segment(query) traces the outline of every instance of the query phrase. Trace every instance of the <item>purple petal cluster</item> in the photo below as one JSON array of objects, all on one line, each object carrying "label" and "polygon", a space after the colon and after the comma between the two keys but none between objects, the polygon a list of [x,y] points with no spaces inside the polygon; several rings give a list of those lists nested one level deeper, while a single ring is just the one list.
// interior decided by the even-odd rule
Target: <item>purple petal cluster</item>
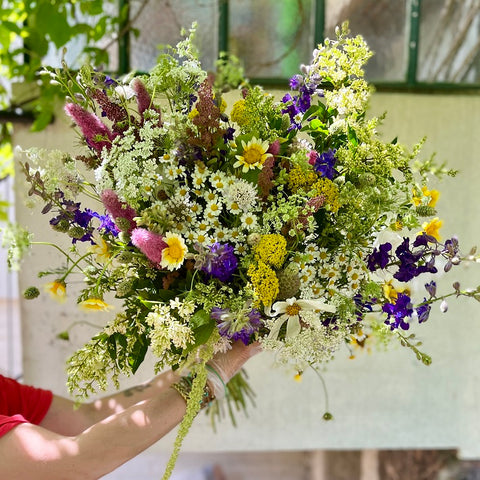
[{"label": "purple petal cluster", "polygon": [[372,252],[367,258],[367,266],[370,271],[386,268],[390,264],[395,265],[399,268],[393,275],[394,278],[403,282],[407,282],[423,273],[437,273],[437,269],[435,266],[435,258],[441,253],[437,248],[437,243],[434,238],[425,234],[417,236],[412,246],[410,244],[410,239],[405,237],[400,245],[395,249],[395,255],[391,255],[392,245],[388,242],[381,245]]},{"label": "purple petal cluster", "polygon": [[423,323],[427,321],[429,317],[431,309],[431,306],[424,297],[424,301],[417,307],[413,307],[411,299],[407,294],[399,293],[394,303],[387,303],[383,305],[382,309],[388,316],[385,324],[390,326],[391,331],[392,330],[399,328],[407,331],[410,327],[409,321],[414,313],[416,313],[419,323]]},{"label": "purple petal cluster", "polygon": [[231,329],[234,317],[230,315],[230,310],[217,307],[213,307],[211,313],[211,317],[217,321],[217,327],[221,336],[230,340],[233,342],[240,340],[247,346],[250,342],[253,334],[257,332],[262,324],[261,315],[259,311],[255,309],[253,309],[247,314],[249,321],[241,330],[232,332]]},{"label": "purple petal cluster", "polygon": [[367,258],[367,267],[370,271],[374,271],[378,269],[384,269],[388,264],[390,260],[389,252],[391,251],[392,247],[391,243],[386,242],[386,243],[380,245],[378,249],[375,247],[373,251]]},{"label": "purple petal cluster", "polygon": [[399,328],[406,330],[410,329],[410,324],[408,322],[414,312],[413,306],[410,297],[404,293],[399,293],[395,302],[396,303],[387,303],[383,305],[382,309],[388,316],[385,324],[389,325],[391,330]]},{"label": "purple petal cluster", "polygon": [[298,95],[292,96],[289,92],[282,98],[282,102],[286,105],[282,112],[289,115],[291,122],[290,130],[301,129],[301,124],[298,120],[298,115],[303,114],[311,107],[311,99],[316,91],[316,85],[308,85],[304,84],[301,75],[293,77],[290,81],[291,88],[298,91]]},{"label": "purple petal cluster", "polygon": [[205,253],[201,270],[211,276],[218,279],[223,282],[228,282],[238,267],[238,261],[236,255],[235,257],[233,246],[226,244],[222,244],[217,242],[210,246],[208,250]]},{"label": "purple petal cluster", "polygon": [[314,162],[314,167],[315,171],[321,174],[322,176],[331,180],[337,175],[338,175],[338,171],[334,167],[337,160],[335,156],[336,150],[334,149],[330,149],[317,156]]},{"label": "purple petal cluster", "polygon": [[89,209],[81,210],[80,207],[81,204],[69,200],[65,200],[62,194],[60,200],[61,206],[61,210],[59,214],[51,219],[49,223],[53,226],[57,225],[61,222],[68,222],[68,227],[80,227],[84,229],[85,233],[81,238],[73,238],[71,243],[84,242],[90,241],[93,245],[93,234],[95,227],[91,223],[92,218],[96,218],[100,221],[100,225],[96,229],[102,233],[110,233],[115,236],[118,236],[118,231],[112,219],[109,215],[102,215]]}]

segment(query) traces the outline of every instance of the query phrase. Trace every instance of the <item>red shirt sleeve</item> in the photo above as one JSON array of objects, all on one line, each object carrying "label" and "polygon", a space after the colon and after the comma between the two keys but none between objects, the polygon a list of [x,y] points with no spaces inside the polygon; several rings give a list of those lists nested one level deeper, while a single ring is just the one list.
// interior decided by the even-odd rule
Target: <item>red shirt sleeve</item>
[{"label": "red shirt sleeve", "polygon": [[14,380],[0,375],[0,436],[5,434],[18,424],[23,423],[27,423],[39,424],[45,416],[51,404],[53,396],[51,391],[40,389],[30,386],[21,384]]}]

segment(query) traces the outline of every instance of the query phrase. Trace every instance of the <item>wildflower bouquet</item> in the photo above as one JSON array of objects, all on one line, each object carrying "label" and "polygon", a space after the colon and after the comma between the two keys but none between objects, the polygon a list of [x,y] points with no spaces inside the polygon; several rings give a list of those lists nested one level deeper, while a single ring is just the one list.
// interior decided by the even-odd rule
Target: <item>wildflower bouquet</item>
[{"label": "wildflower bouquet", "polygon": [[[83,396],[106,386],[110,377],[117,384],[119,373],[134,374],[150,348],[157,360],[157,368],[193,368],[200,372],[215,352],[228,349],[231,343],[260,341],[265,350],[275,351],[277,361],[292,366],[299,373],[329,361],[341,345],[363,344],[366,338],[394,339],[411,348],[423,363],[431,360],[405,332],[413,324],[427,321],[433,302],[442,302],[448,295],[480,297],[480,289],[463,291],[457,283],[451,293],[437,297],[434,276],[441,270],[448,271],[463,260],[456,237],[440,242],[435,206],[438,193],[427,185],[432,174],[454,173],[416,159],[421,143],[410,152],[395,141],[385,144],[376,133],[380,119],[365,116],[371,89],[364,79],[363,65],[372,54],[361,37],[350,38],[344,25],[335,40],[328,40],[314,51],[312,62],[290,80],[291,91],[280,100],[245,81],[240,88],[241,97],[228,109],[221,88],[201,67],[190,35],[171,52],[164,53],[148,75],[122,80],[113,79],[85,65],[75,77],[67,69],[49,73],[68,90],[71,99],[64,109],[79,129],[84,152],[75,156],[59,151],[29,150],[23,167],[32,194],[40,197],[52,228],[69,236],[72,244],[61,269],[56,269],[50,289],[60,296],[68,295],[70,278],[80,271],[85,284],[78,298],[79,305],[91,310],[109,309],[114,297],[122,303],[109,324],[68,360],[69,387]],[[231,381],[229,398],[241,406],[250,391],[243,374]],[[416,299],[407,288],[410,280],[428,274],[424,291]],[[203,384],[192,391],[201,394]],[[36,296],[35,288],[25,295]]]}]

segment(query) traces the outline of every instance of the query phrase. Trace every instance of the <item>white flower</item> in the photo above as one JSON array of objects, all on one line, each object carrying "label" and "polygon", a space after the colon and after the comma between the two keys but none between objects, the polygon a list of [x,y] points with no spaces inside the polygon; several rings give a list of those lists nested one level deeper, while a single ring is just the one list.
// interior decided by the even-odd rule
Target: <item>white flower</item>
[{"label": "white flower", "polygon": [[[272,325],[268,338],[276,339],[283,324],[287,321],[286,336],[287,339],[298,335],[301,330],[300,320],[302,317],[302,312],[307,314],[313,312],[317,313],[321,311],[332,313],[336,313],[336,307],[325,303],[319,300],[304,300],[293,297],[284,301],[274,303],[273,306],[266,309],[266,315],[273,317],[280,315]],[[309,323],[312,323],[309,317]]]},{"label": "white flower", "polygon": [[257,226],[257,216],[251,213],[244,213],[241,217],[241,221],[243,226],[248,230],[251,230]]}]

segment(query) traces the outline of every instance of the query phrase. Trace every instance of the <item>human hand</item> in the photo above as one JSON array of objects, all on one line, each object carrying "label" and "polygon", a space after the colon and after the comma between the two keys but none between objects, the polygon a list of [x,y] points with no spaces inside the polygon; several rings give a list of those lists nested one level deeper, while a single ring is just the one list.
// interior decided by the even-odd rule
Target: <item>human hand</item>
[{"label": "human hand", "polygon": [[213,390],[216,398],[222,398],[225,393],[225,384],[240,370],[247,360],[258,353],[262,350],[260,343],[256,342],[246,346],[243,342],[239,341],[232,344],[232,348],[224,353],[218,353],[207,363],[208,375],[208,381]]}]

